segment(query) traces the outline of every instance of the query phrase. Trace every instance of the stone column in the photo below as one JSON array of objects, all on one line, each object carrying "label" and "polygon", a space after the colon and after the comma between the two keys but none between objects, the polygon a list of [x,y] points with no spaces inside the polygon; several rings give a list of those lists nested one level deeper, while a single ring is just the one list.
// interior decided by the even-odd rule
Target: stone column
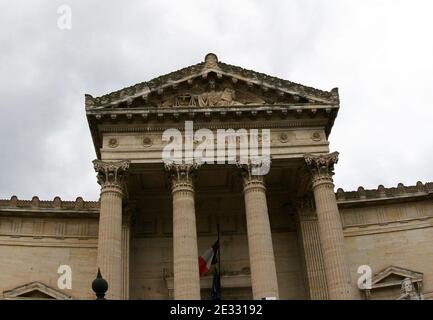
[{"label": "stone column", "polygon": [[122,210],[123,182],[126,172],[129,167],[129,161],[110,162],[106,162],[99,160],[93,160],[95,170],[98,174],[98,182],[101,186],[99,223],[98,246],[97,265],[100,269],[103,277],[107,280],[109,287],[107,293],[107,299],[121,299],[123,286],[122,279]]},{"label": "stone column", "polygon": [[123,214],[122,225],[122,242],[121,240],[122,249],[122,299],[129,300],[129,281],[130,271],[129,273],[130,265],[129,261],[130,259],[130,254],[131,232],[131,224],[132,216],[131,209],[127,208]]},{"label": "stone column", "polygon": [[279,294],[272,239],[266,196],[266,191],[263,175],[252,175],[253,164],[238,164],[242,171],[243,181],[243,189],[245,204],[248,242],[250,262],[252,290],[254,299],[261,299],[267,297],[272,297],[279,298]]},{"label": "stone column", "polygon": [[200,283],[198,263],[198,253],[196,223],[194,195],[193,175],[194,171],[198,168],[198,164],[181,164],[171,163],[165,165],[166,170],[170,173],[170,177],[172,186],[173,208],[173,249],[174,255],[173,259],[174,271],[174,298],[177,300],[200,300]]},{"label": "stone column", "polygon": [[354,294],[351,282],[351,277],[346,255],[343,231],[339,212],[334,191],[334,186],[332,177],[334,164],[338,162],[338,152],[321,155],[306,154],[304,157],[307,165],[312,174],[312,184],[318,221],[319,232],[323,255],[329,298],[333,300],[350,299],[354,299]]},{"label": "stone column", "polygon": [[329,300],[328,294],[322,249],[320,241],[319,230],[317,216],[312,203],[314,201],[313,197],[308,197],[297,202],[298,222],[298,234],[303,253],[303,263],[309,300]]}]

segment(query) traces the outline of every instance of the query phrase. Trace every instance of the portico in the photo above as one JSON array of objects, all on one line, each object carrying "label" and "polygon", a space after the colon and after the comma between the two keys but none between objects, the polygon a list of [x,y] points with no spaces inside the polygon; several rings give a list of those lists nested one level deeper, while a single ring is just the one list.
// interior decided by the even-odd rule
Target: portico
[{"label": "portico", "polygon": [[[215,240],[217,223],[222,226],[222,281],[227,295],[236,298],[314,298],[312,288],[318,285],[333,299],[352,298],[351,280],[346,258],[341,223],[331,177],[337,154],[329,153],[328,136],[339,107],[338,91],[322,91],[221,63],[214,54],[208,54],[203,63],[97,98],[86,95],[86,111],[98,159],[94,162],[101,186],[101,204],[98,241],[98,266],[110,285],[108,296],[113,299],[144,297],[184,299],[206,298],[207,280],[198,276],[198,257],[201,249]],[[201,149],[214,150],[215,160],[219,148],[224,148],[226,155],[235,155],[226,161],[188,162],[167,163],[163,157],[164,148],[177,140],[176,130],[187,136],[185,121],[192,123],[193,130],[217,136],[218,130],[231,130],[225,141],[208,141],[192,136],[192,141],[181,141],[181,153]],[[256,144],[261,155],[268,144],[270,155],[270,169],[263,174],[255,174],[253,161],[240,163],[241,156],[252,155],[251,146]],[[323,258],[314,262],[317,268],[323,268],[325,281],[310,277],[304,268],[313,258],[303,248],[315,238],[321,239],[313,245]],[[307,233],[301,216],[311,208],[304,204],[309,203],[315,215],[318,234]]]}]

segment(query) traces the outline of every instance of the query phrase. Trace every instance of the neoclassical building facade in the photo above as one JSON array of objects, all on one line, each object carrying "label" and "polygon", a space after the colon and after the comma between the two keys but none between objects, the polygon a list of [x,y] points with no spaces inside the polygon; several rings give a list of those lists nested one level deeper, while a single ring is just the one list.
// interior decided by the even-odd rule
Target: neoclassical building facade
[{"label": "neoclassical building facade", "polygon": [[[93,164],[101,190],[99,201],[91,202],[78,198],[74,201],[64,201],[57,197],[51,201],[42,201],[36,196],[31,200],[21,200],[14,196],[7,200],[0,200],[0,299],[94,299],[91,284],[99,268],[109,284],[108,299],[209,299],[213,275],[199,276],[198,256],[215,242],[220,229],[221,282],[223,299],[404,299],[410,297],[429,299],[433,296],[433,183],[417,183],[413,186],[379,187],[373,191],[359,187],[357,191],[334,190],[333,177],[339,154],[329,148],[329,137],[340,106],[338,90],[323,91],[220,62],[215,54],[207,54],[203,62],[100,97],[85,96],[85,109],[96,154]],[[255,161],[251,156],[256,146],[262,155],[269,151],[266,173],[256,170],[265,163]],[[59,286],[60,266],[70,267],[71,288]],[[215,161],[196,161],[196,150],[206,151]],[[176,161],[165,161],[164,152],[171,145],[171,154],[180,154]],[[359,281],[371,272],[371,283]],[[240,161],[241,155],[251,155],[246,161]],[[204,134],[215,138],[205,140]]]}]

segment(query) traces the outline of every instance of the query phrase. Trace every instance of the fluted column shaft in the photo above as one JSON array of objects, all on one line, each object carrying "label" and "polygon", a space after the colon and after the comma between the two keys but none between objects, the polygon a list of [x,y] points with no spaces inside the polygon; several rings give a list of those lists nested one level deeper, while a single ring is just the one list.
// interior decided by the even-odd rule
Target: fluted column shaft
[{"label": "fluted column shaft", "polygon": [[333,172],[333,166],[338,160],[338,152],[325,155],[306,155],[305,160],[312,173],[312,184],[318,221],[319,232],[323,255],[329,298],[333,300],[354,299],[354,295],[349,267],[347,259],[342,224],[334,192],[334,186],[332,178]]},{"label": "fluted column shaft", "polygon": [[124,212],[122,222],[122,239],[121,243],[122,247],[122,288],[123,286],[122,295],[123,299],[128,300],[129,298],[129,275],[130,257],[131,223],[131,213],[125,210],[127,213]]},{"label": "fluted column shaft", "polygon": [[103,277],[107,280],[109,287],[107,293],[107,299],[121,299],[123,286],[122,279],[122,249],[121,245],[122,239],[122,199],[123,195],[122,186],[124,175],[129,166],[129,162],[124,161],[114,163],[95,160],[94,165],[95,169],[98,173],[98,181],[101,185],[100,208],[99,223],[97,264],[101,271]]},{"label": "fluted column shaft", "polygon": [[193,171],[198,167],[192,164],[168,164],[164,167],[169,171],[172,185],[173,209],[173,243],[174,287],[174,298],[177,300],[200,300],[200,283],[198,261],[197,234],[196,227],[195,205],[194,198]]},{"label": "fluted column shaft", "polygon": [[243,165],[241,168],[243,172],[243,180],[244,184],[243,193],[244,193],[248,241],[253,299],[261,299],[267,297],[272,297],[279,298],[279,294],[272,240],[270,224],[266,196],[266,191],[263,176],[255,176],[251,174],[251,169],[249,165]]},{"label": "fluted column shaft", "polygon": [[313,204],[314,200],[312,197],[302,199],[298,199],[297,204],[299,217],[298,232],[300,240],[301,241],[304,255],[305,274],[307,278],[309,298],[312,300],[329,300],[323,256],[317,217]]}]

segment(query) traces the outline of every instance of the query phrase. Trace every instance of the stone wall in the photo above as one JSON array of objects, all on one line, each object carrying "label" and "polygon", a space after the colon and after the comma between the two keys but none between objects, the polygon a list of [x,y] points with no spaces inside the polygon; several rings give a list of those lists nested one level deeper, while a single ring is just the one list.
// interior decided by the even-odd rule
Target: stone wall
[{"label": "stone wall", "polygon": [[[433,296],[433,237],[433,204],[432,197],[433,183],[419,183],[415,186],[406,187],[401,184],[396,188],[385,188],[381,186],[376,190],[365,190],[361,187],[355,192],[345,192],[339,189],[337,194],[343,225],[347,251],[353,280],[355,285],[358,278],[357,270],[360,265],[368,265],[372,268],[373,274],[377,273],[390,266],[394,266],[423,273],[423,292],[426,299]],[[398,297],[399,288],[377,295],[381,298],[394,299]],[[360,298],[364,298],[363,294],[357,289]]]},{"label": "stone wall", "polygon": [[[172,240],[171,211],[170,198],[163,198],[143,200],[143,205],[137,204],[138,208],[144,208],[139,212],[133,228],[131,247],[131,299],[166,299],[171,297],[173,269],[172,263],[173,259]],[[198,242],[198,254],[202,253],[214,243],[217,238],[216,226],[219,220],[221,232],[220,238],[221,244],[221,263],[222,275],[223,295],[236,299],[242,298],[251,299],[250,269],[243,199],[241,193],[232,195],[224,195],[224,200],[220,197],[198,196],[196,201]],[[295,225],[285,208],[281,207],[281,195],[269,198],[269,208],[280,297],[284,299],[305,299],[305,293],[301,267],[299,247]],[[202,299],[208,298],[211,281],[211,275],[201,278]]]},{"label": "stone wall", "polygon": [[[36,281],[40,282],[47,286],[75,299],[93,299],[94,295],[91,289],[91,282],[95,277],[96,267],[98,219],[98,202],[85,202],[80,198],[73,202],[65,202],[57,198],[53,201],[40,201],[36,197],[31,201],[22,201],[14,197],[10,200],[0,200],[0,300],[3,296],[3,292]],[[72,270],[72,289],[59,289],[57,283],[60,276],[57,272],[60,265],[69,265]]]}]

